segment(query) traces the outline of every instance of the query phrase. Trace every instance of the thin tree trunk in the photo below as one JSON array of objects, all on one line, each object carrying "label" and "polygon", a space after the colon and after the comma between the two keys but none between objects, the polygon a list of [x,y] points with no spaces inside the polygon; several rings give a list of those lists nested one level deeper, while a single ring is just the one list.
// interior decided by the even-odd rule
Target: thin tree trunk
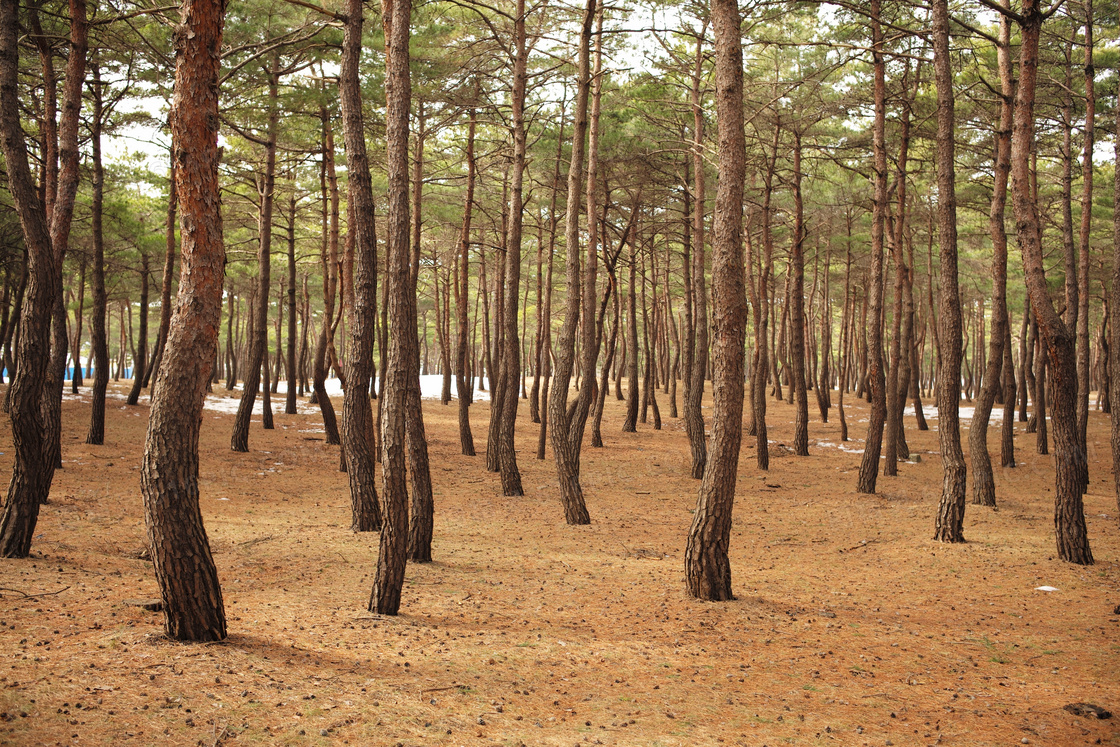
[{"label": "thin tree trunk", "polygon": [[[93,306],[91,321],[91,345],[94,362],[94,381],[91,394],[92,403],[90,424],[86,443],[93,445],[104,444],[105,418],[105,402],[110,369],[107,335],[107,297],[105,285],[105,265],[103,232],[104,176],[101,148],[101,137],[104,114],[103,109],[102,87],[99,66],[95,63],[91,67],[93,109],[91,116],[92,177],[91,226],[93,253],[92,284]],[[172,169],[170,175],[170,190],[175,190],[175,176]]]},{"label": "thin tree trunk", "polygon": [[[997,394],[1005,385],[1007,377],[1000,378],[1001,370],[1010,360],[1004,353],[1004,346],[1009,338],[1009,323],[1006,302],[1007,264],[1007,239],[1005,221],[1007,189],[1010,169],[1010,151],[1013,86],[1010,53],[1011,30],[1009,17],[1001,16],[997,54],[1001,86],[1000,116],[995,139],[995,178],[989,218],[989,230],[992,241],[992,327],[987,366],[983,378],[983,387],[977,400],[969,434],[970,455],[973,471],[973,504],[995,507],[995,485],[987,441],[988,420]],[[1004,7],[1009,7],[1010,0],[1004,0]]]},{"label": "thin tree trunk", "polygon": [[883,332],[882,313],[884,267],[883,250],[885,215],[887,211],[887,171],[885,137],[885,110],[886,104],[884,44],[880,18],[881,0],[871,0],[874,73],[874,122],[873,126],[874,200],[871,233],[871,270],[868,292],[867,312],[870,324],[867,350],[868,358],[867,375],[872,403],[866,440],[858,476],[857,491],[863,493],[875,493],[886,411],[885,382],[882,345]]},{"label": "thin tree trunk", "polygon": [[266,136],[265,169],[259,188],[260,204],[258,242],[258,275],[255,307],[250,311],[254,316],[253,334],[249,342],[249,355],[243,390],[235,420],[231,440],[231,450],[238,452],[247,452],[250,419],[261,382],[261,372],[267,356],[268,330],[268,314],[271,284],[272,215],[274,202],[277,134],[279,116],[278,93],[280,70],[279,49],[272,52],[269,75],[268,123]]},{"label": "thin tree trunk", "polygon": [[468,356],[468,295],[469,267],[468,263],[471,223],[476,175],[476,167],[474,147],[477,123],[475,110],[472,106],[470,110],[466,153],[468,166],[466,195],[464,204],[462,226],[458,243],[456,295],[457,318],[456,380],[458,403],[458,420],[462,455],[472,456],[476,454],[469,418],[470,394],[467,378]]}]

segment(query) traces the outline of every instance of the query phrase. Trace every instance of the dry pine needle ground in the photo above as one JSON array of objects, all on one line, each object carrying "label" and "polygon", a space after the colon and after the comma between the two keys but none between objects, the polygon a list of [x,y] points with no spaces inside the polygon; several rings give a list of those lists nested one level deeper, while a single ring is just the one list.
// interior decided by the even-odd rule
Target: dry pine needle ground
[{"label": "dry pine needle ground", "polygon": [[[1052,533],[1053,467],[1017,422],[1017,469],[996,471],[998,510],[968,506],[965,545],[943,546],[930,540],[941,478],[935,431],[919,433],[907,417],[907,438],[922,462],[901,464],[899,478],[880,478],[877,497],[854,493],[859,454],[839,448],[838,424],[810,421],[810,458],[790,454],[792,409],[770,402],[772,469],[764,475],[754,468],[754,438],[745,438],[731,549],[736,601],[710,605],[684,594],[682,552],[698,485],[687,477],[688,446],[679,420],[622,435],[622,405],[609,398],[603,426],[606,449],[584,448],[583,481],[593,525],[573,528],[563,524],[553,463],[534,459],[536,432],[523,401],[519,411],[519,460],[527,496],[507,499],[482,459],[459,456],[455,408],[425,401],[436,501],[434,563],[409,566],[400,617],[387,619],[366,612],[378,537],[351,533],[346,476],[337,472],[338,449],[324,445],[318,413],[305,405],[266,432],[255,418],[248,455],[228,450],[232,415],[206,410],[201,447],[202,505],[225,596],[231,638],[216,645],[179,645],[161,636],[162,616],[132,603],[159,595],[144,549],[138,470],[148,410],[110,399],[106,446],[87,447],[88,395],[64,402],[63,468],[40,515],[32,559],[0,561],[0,742],[7,744],[704,745],[708,744],[971,745],[1120,743],[1118,722],[1068,714],[1062,706],[1081,701],[1120,711],[1120,577],[1117,521],[1108,456],[1108,416],[1090,413],[1091,486],[1085,505],[1097,565],[1083,569],[1055,560]],[[10,434],[7,418],[0,421],[0,471],[11,471]],[[855,439],[864,437],[866,409],[857,401],[848,414]],[[471,407],[476,438],[485,438],[486,403]]]}]

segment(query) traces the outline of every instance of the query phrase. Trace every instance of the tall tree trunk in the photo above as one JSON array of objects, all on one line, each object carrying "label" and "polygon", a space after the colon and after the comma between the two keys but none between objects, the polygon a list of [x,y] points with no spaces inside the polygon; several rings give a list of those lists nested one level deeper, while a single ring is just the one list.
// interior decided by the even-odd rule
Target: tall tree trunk
[{"label": "tall tree trunk", "polygon": [[381,398],[383,504],[384,510],[376,573],[369,606],[371,612],[394,615],[398,613],[406,563],[409,503],[406,476],[407,440],[406,412],[409,380],[412,373],[411,354],[415,347],[416,330],[415,319],[408,313],[411,283],[409,222],[408,123],[411,99],[408,46],[410,37],[411,0],[382,0],[382,17],[386,48],[386,137],[388,178],[386,240],[388,263],[386,282],[390,289],[388,301],[389,342],[384,391]]},{"label": "tall tree trunk", "polygon": [[[47,460],[57,468],[61,468],[61,402],[66,360],[69,350],[66,325],[67,316],[62,293],[63,265],[68,249],[75,200],[79,179],[79,143],[78,134],[88,46],[88,27],[84,0],[70,3],[71,33],[69,56],[66,64],[61,117],[59,124],[57,155],[58,161],[57,192],[52,196],[48,188],[47,202],[49,212],[50,234],[57,288],[52,309],[52,320],[50,362],[46,374],[45,389],[41,404],[46,432],[45,452]],[[54,93],[49,96],[53,106]]]},{"label": "tall tree trunk", "polygon": [[[412,493],[407,555],[408,559],[420,562],[431,562],[431,546],[434,506],[419,379],[421,371],[420,345],[417,336],[417,295],[420,253],[424,144],[428,132],[425,127],[424,101],[419,103],[417,145],[413,165],[411,231],[409,258],[409,292],[406,299],[406,326],[411,332],[406,338],[407,351],[406,361],[411,368],[406,380],[405,407],[406,440],[408,452],[408,470],[411,480]],[[424,320],[425,368],[427,364],[426,316]]]},{"label": "tall tree trunk", "polygon": [[140,255],[141,262],[140,281],[140,309],[138,340],[134,355],[132,377],[132,385],[127,400],[127,405],[137,405],[147,365],[148,337],[148,308],[150,277],[150,265],[148,252],[142,249]]},{"label": "tall tree trunk", "polygon": [[61,267],[55,255],[67,242],[77,184],[77,126],[88,31],[83,0],[70,1],[71,43],[63,117],[63,172],[54,211],[46,213],[32,179],[20,116],[18,89],[18,3],[11,0],[0,1],[0,136],[13,203],[20,220],[27,253],[27,286],[19,319],[18,360],[9,395],[13,442],[15,449],[13,472],[0,524],[0,557],[25,557],[29,554],[40,505],[48,496],[56,464],[49,451],[50,434],[44,432],[45,423],[41,405],[45,396],[50,394],[45,385],[50,361],[50,315],[61,292]]},{"label": "tall tree trunk", "polygon": [[1037,201],[1030,184],[1029,156],[1034,136],[1034,106],[1037,78],[1039,38],[1043,19],[1037,0],[1025,0],[1020,13],[1022,33],[1019,78],[1014,110],[1011,163],[1012,192],[1018,239],[1023,258],[1027,288],[1045,346],[1051,373],[1053,407],[1052,412],[1056,451],[1055,528],[1059,557],[1069,562],[1086,565],[1094,563],[1086,532],[1082,499],[1081,470],[1079,460],[1083,458],[1076,432],[1076,373],[1073,332],[1058,315],[1050,300],[1044,270]]},{"label": "tall tree trunk", "polygon": [[[576,330],[580,320],[580,285],[579,224],[580,189],[583,179],[585,149],[588,126],[588,96],[590,88],[590,39],[596,12],[596,0],[588,0],[581,27],[578,57],[577,86],[571,160],[568,177],[565,235],[567,293],[565,316],[557,341],[555,371],[550,393],[548,418],[551,422],[550,438],[557,467],[562,503],[567,523],[571,525],[590,524],[579,478],[579,452],[573,449],[569,439],[570,419],[567,413],[568,391],[574,366]],[[594,320],[586,319],[584,324],[592,324]]]},{"label": "tall tree trunk", "polygon": [[472,107],[469,113],[467,148],[467,183],[462,224],[458,245],[456,287],[457,325],[456,378],[458,405],[458,419],[462,455],[476,456],[469,416],[470,394],[467,378],[468,356],[468,324],[469,252],[471,223],[476,175],[476,167],[474,147],[477,123],[476,110]]},{"label": "tall tree trunk", "polygon": [[[95,63],[91,68],[93,110],[91,114],[92,179],[91,224],[93,255],[92,282],[93,307],[91,319],[91,345],[94,362],[94,381],[91,394],[92,403],[90,424],[85,443],[93,445],[104,444],[106,393],[110,370],[107,335],[107,297],[105,283],[105,265],[103,232],[104,176],[101,148],[101,138],[104,113],[103,109],[102,86],[99,66]],[[175,179],[173,169],[170,175],[170,190],[175,190]]]},{"label": "tall tree trunk", "polygon": [[[1007,376],[1000,377],[1001,370],[1010,359],[1004,355],[1004,347],[1008,340],[1009,324],[1006,302],[1007,267],[1007,239],[1005,221],[1007,189],[1010,169],[1010,155],[1013,87],[1010,54],[1010,19],[1001,15],[997,55],[1001,87],[1000,114],[995,140],[994,184],[989,217],[989,230],[992,241],[992,324],[987,366],[983,378],[983,387],[977,400],[969,434],[970,455],[973,471],[973,503],[977,505],[996,506],[995,487],[987,440],[988,420],[997,394],[1006,384]],[[1009,7],[1010,0],[1004,0],[1004,7]]]},{"label": "tall tree trunk", "polygon": [[[152,363],[148,368],[146,379],[153,381],[158,380],[158,370],[161,364],[170,324],[172,299],[171,294],[174,278],[174,268],[176,252],[176,237],[175,226],[177,219],[178,198],[174,172],[174,161],[169,165],[169,188],[166,230],[166,249],[161,288],[161,301],[160,318],[156,346],[153,352]],[[154,388],[150,388],[149,395],[154,397]]]},{"label": "tall tree trunk", "polygon": [[808,456],[808,408],[806,387],[805,354],[804,261],[803,245],[805,236],[804,215],[801,186],[802,174],[801,166],[802,158],[801,132],[794,130],[793,165],[794,232],[790,255],[790,338],[793,399],[795,407],[793,442],[795,455]]},{"label": "tall tree trunk", "polygon": [[348,0],[339,83],[340,103],[348,176],[348,225],[354,240],[355,257],[353,302],[350,308],[348,351],[346,355],[347,381],[342,408],[341,437],[350,488],[352,519],[351,530],[360,532],[381,530],[382,520],[376,488],[374,427],[371,402],[368,392],[372,372],[377,312],[377,252],[373,222],[374,204],[369,164],[366,149],[359,72],[362,45],[363,7],[362,0]]},{"label": "tall tree trunk", "polygon": [[871,234],[871,270],[868,290],[867,313],[869,320],[867,352],[868,360],[867,375],[872,403],[866,440],[858,476],[857,491],[863,493],[875,493],[886,411],[885,382],[882,345],[883,335],[882,311],[884,266],[883,253],[884,230],[887,207],[887,166],[885,136],[885,112],[886,104],[884,42],[880,18],[881,0],[871,0],[874,73],[874,122],[873,126],[874,198]]},{"label": "tall tree trunk", "polygon": [[1095,109],[1093,45],[1093,0],[1084,0],[1085,23],[1084,28],[1084,63],[1085,109],[1081,212],[1077,277],[1078,281],[1078,313],[1076,329],[1076,371],[1077,387],[1076,418],[1077,438],[1083,456],[1079,462],[1082,493],[1088,491],[1087,429],[1090,380],[1089,313],[1089,269],[1091,245],[1092,204],[1094,183],[1093,164]]},{"label": "tall tree trunk", "polygon": [[639,394],[639,361],[637,323],[637,275],[636,270],[637,266],[636,241],[631,242],[627,316],[628,382],[626,405],[626,415],[622,428],[623,432],[636,432],[636,424],[638,416]]},{"label": "tall tree trunk", "polygon": [[713,229],[713,407],[711,455],[706,467],[686,548],[686,586],[691,597],[714,601],[733,599],[728,555],[733,504],[736,485],[742,426],[744,346],[747,314],[743,258],[742,216],[745,169],[745,141],[743,119],[743,73],[740,22],[737,0],[711,0],[711,12],[715,37],[715,64],[719,175]]},{"label": "tall tree trunk", "polygon": [[332,344],[334,309],[338,284],[338,193],[335,172],[334,138],[328,112],[325,106],[320,110],[323,132],[323,142],[320,184],[322,195],[322,238],[321,255],[324,307],[320,330],[314,355],[312,385],[315,399],[321,410],[328,444],[340,444],[337,421],[334,408],[326,392],[325,383],[329,369],[328,350]]},{"label": "tall tree trunk", "polygon": [[692,146],[694,189],[692,236],[693,242],[691,271],[694,327],[687,332],[694,337],[693,352],[685,402],[686,431],[689,438],[692,459],[691,474],[694,479],[703,479],[707,458],[707,451],[702,406],[708,347],[707,291],[705,281],[705,177],[703,153],[704,117],[701,98],[702,46],[703,34],[697,37],[696,55],[690,95],[694,121]]},{"label": "tall tree trunk", "polygon": [[260,198],[258,245],[258,274],[256,299],[257,305],[251,312],[254,316],[254,331],[249,343],[248,365],[244,378],[244,386],[234,424],[231,440],[231,450],[238,452],[247,452],[250,419],[261,382],[261,369],[266,357],[268,338],[268,316],[271,282],[272,219],[274,200],[277,132],[279,115],[278,106],[278,91],[280,72],[280,55],[278,48],[272,52],[269,75],[268,121],[266,139],[265,170],[258,189]]},{"label": "tall tree trunk", "polygon": [[520,472],[517,465],[514,439],[518,406],[518,390],[521,373],[520,342],[518,331],[519,292],[521,271],[523,215],[523,178],[526,162],[526,135],[524,113],[528,74],[527,70],[528,58],[525,22],[525,0],[517,0],[514,24],[514,46],[513,75],[511,95],[513,152],[510,192],[510,215],[508,220],[504,320],[505,332],[501,379],[504,383],[504,404],[499,425],[498,442],[500,473],[503,496],[523,496]]},{"label": "tall tree trunk", "polygon": [[198,437],[206,386],[213,366],[219,329],[225,260],[218,192],[218,78],[224,5],[220,0],[185,0],[182,6],[180,32],[175,36],[176,59],[175,96],[171,119],[181,214],[181,276],[177,301],[151,407],[140,479],[150,548],[166,614],[165,632],[174,639],[193,641],[220,640],[226,638],[226,621],[220,586],[199,509]]},{"label": "tall tree trunk", "polygon": [[932,8],[932,40],[937,98],[937,124],[936,149],[938,202],[937,209],[940,272],[939,279],[939,297],[941,354],[937,390],[939,421],[938,432],[943,464],[943,485],[936,523],[935,539],[944,542],[962,542],[966,484],[966,466],[960,441],[959,414],[961,355],[961,308],[958,282],[956,197],[955,192],[955,110],[951,63],[949,56],[949,20],[947,0],[934,0]]}]

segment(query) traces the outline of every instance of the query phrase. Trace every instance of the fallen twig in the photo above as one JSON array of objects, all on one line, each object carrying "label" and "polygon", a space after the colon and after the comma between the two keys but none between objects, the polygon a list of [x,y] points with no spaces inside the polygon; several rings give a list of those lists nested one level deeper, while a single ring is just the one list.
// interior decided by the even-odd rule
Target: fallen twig
[{"label": "fallen twig", "polygon": [[71,586],[67,586],[55,591],[30,594],[18,589],[5,587],[0,587],[0,592],[5,591],[20,593],[25,598],[30,598],[56,595],[71,588]]}]

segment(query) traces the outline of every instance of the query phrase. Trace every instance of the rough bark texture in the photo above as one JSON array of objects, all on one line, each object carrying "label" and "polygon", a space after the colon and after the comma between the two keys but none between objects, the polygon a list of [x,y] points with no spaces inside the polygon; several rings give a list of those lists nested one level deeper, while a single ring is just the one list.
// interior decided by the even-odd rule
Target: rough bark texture
[{"label": "rough bark texture", "polygon": [[743,258],[742,215],[745,164],[745,141],[743,125],[743,77],[738,0],[712,0],[711,11],[715,40],[715,63],[719,174],[713,228],[713,417],[711,449],[686,547],[686,576],[689,595],[714,602],[733,598],[728,553],[741,438],[744,391],[744,347],[747,310]]},{"label": "rough bark texture", "polygon": [[579,221],[580,189],[583,179],[585,147],[588,127],[588,97],[590,82],[590,38],[598,0],[588,0],[582,23],[578,62],[578,84],[574,118],[571,163],[568,174],[565,234],[567,297],[564,320],[557,340],[554,375],[550,388],[548,419],[551,423],[549,435],[557,468],[561,499],[567,523],[574,525],[591,523],[579,479],[579,452],[569,441],[570,419],[567,412],[568,391],[574,366],[576,329],[579,324],[581,294],[576,290],[580,288]]},{"label": "rough bark texture", "polygon": [[508,222],[504,304],[504,350],[501,361],[501,385],[504,389],[503,406],[500,416],[498,435],[498,453],[502,491],[505,496],[523,496],[520,472],[517,465],[514,439],[518,404],[518,389],[521,375],[520,342],[518,331],[519,290],[521,273],[523,213],[523,185],[527,146],[524,113],[528,74],[527,70],[528,52],[526,37],[524,0],[517,0],[514,24],[514,53],[511,97],[513,153],[510,188],[510,213]]},{"label": "rough bark texture", "polygon": [[690,362],[691,368],[687,381],[685,404],[686,431],[689,437],[692,458],[691,473],[693,478],[700,479],[704,476],[707,454],[704,419],[701,410],[708,353],[708,324],[707,293],[705,279],[705,239],[704,220],[706,195],[703,150],[704,122],[701,98],[702,42],[702,36],[698,40],[692,80],[691,101],[694,116],[692,152],[694,187],[693,203],[691,288],[693,327],[686,332],[692,337]]},{"label": "rough bark texture", "polygon": [[[327,444],[339,444],[340,440],[335,410],[326,392],[325,383],[329,367],[328,352],[333,340],[333,328],[332,323],[336,298],[338,258],[338,199],[334,159],[334,137],[327,111],[323,107],[321,114],[323,133],[323,148],[320,178],[323,197],[321,264],[322,265],[324,309],[314,355],[312,382],[315,402],[319,405],[323,419]],[[328,181],[330,188],[328,196]]]},{"label": "rough bark texture", "polygon": [[127,405],[137,405],[148,364],[148,310],[150,275],[150,265],[149,254],[145,251],[141,251],[139,313],[138,336],[134,352],[132,378],[132,384],[126,401]]},{"label": "rough bark texture", "polygon": [[220,640],[226,638],[226,622],[220,586],[199,509],[198,441],[205,390],[214,362],[220,322],[225,259],[219,197],[217,129],[218,125],[218,77],[224,8],[222,0],[185,0],[182,6],[180,33],[176,35],[176,80],[171,120],[174,139],[180,211],[182,265],[179,291],[151,410],[141,473],[141,486],[152,558],[166,613],[165,631],[171,638],[193,641]]},{"label": "rough bark texture", "polygon": [[1043,18],[1037,0],[1025,0],[1020,14],[1022,34],[1020,50],[1019,82],[1014,107],[1011,161],[1012,194],[1019,246],[1022,254],[1027,288],[1045,347],[1051,374],[1052,421],[1056,452],[1055,529],[1059,557],[1066,561],[1085,565],[1094,563],[1087,536],[1083,509],[1080,460],[1083,456],[1076,434],[1076,371],[1073,333],[1057,313],[1050,300],[1044,269],[1037,198],[1032,188],[1030,170],[1030,151],[1034,136],[1034,104],[1037,81],[1039,40]]},{"label": "rough bark texture", "polygon": [[958,281],[955,179],[955,128],[951,62],[949,58],[949,20],[947,0],[934,0],[932,8],[932,39],[937,97],[937,120],[936,149],[938,199],[937,212],[940,269],[939,282],[939,338],[941,342],[940,368],[937,378],[938,430],[943,466],[943,483],[935,530],[935,539],[944,542],[960,542],[964,540],[963,529],[966,483],[966,466],[960,440],[959,415],[962,322]]},{"label": "rough bark texture", "polygon": [[376,285],[377,275],[377,256],[374,227],[374,204],[369,164],[366,149],[359,75],[363,21],[363,5],[361,0],[348,0],[340,75],[340,99],[349,188],[348,225],[354,236],[355,261],[353,298],[348,326],[349,339],[346,360],[348,386],[345,390],[342,410],[341,435],[350,489],[353,531],[377,531],[381,529],[381,516],[376,488],[374,430],[371,402],[368,392],[372,373],[377,311]]},{"label": "rough bark texture", "polygon": [[[1003,351],[1008,341],[1009,324],[1006,300],[1007,266],[1007,239],[1005,221],[1007,189],[1010,169],[1010,151],[1013,86],[1010,56],[1010,19],[1001,15],[997,53],[1002,95],[998,128],[995,137],[994,183],[989,218],[989,230],[992,243],[992,319],[988,361],[983,377],[983,387],[977,399],[969,433],[970,454],[973,471],[973,503],[977,505],[996,506],[995,485],[987,441],[989,417],[997,395],[1006,385],[1006,376],[999,376],[1008,360]],[[1013,397],[1004,397],[1013,402]]]},{"label": "rough bark texture", "polygon": [[370,612],[395,615],[399,609],[406,562],[408,523],[408,496],[406,474],[406,399],[411,369],[409,335],[415,346],[416,331],[414,318],[409,315],[409,292],[411,288],[409,219],[408,122],[411,98],[408,45],[410,36],[411,0],[382,0],[382,16],[386,45],[386,134],[388,179],[386,236],[388,263],[386,282],[390,287],[388,303],[389,340],[381,416],[383,483],[382,495],[384,511],[375,579],[369,605]]},{"label": "rough bark texture", "polygon": [[885,139],[885,63],[883,55],[883,36],[880,19],[881,0],[871,0],[874,72],[873,172],[874,198],[871,232],[871,270],[867,295],[867,314],[869,318],[867,350],[867,368],[866,377],[870,385],[871,409],[866,440],[858,476],[857,491],[863,493],[875,493],[886,412],[885,377],[883,369],[882,331],[883,275],[883,256],[885,217],[887,206],[887,165]]},{"label": "rough bark texture", "polygon": [[1079,462],[1082,491],[1088,492],[1087,430],[1090,378],[1089,315],[1089,282],[1091,225],[1094,178],[1093,156],[1095,123],[1095,110],[1093,46],[1093,0],[1084,0],[1085,21],[1084,58],[1085,113],[1083,133],[1083,156],[1081,212],[1077,276],[1078,282],[1078,313],[1076,329],[1076,375],[1077,383],[1076,420],[1077,438],[1083,456]]},{"label": "rough bark texture", "polygon": [[790,340],[791,384],[795,409],[793,442],[795,455],[808,456],[808,405],[807,401],[805,355],[804,264],[803,246],[805,234],[803,203],[801,185],[802,176],[801,163],[802,150],[800,133],[795,131],[793,157],[794,233],[790,254]]}]

